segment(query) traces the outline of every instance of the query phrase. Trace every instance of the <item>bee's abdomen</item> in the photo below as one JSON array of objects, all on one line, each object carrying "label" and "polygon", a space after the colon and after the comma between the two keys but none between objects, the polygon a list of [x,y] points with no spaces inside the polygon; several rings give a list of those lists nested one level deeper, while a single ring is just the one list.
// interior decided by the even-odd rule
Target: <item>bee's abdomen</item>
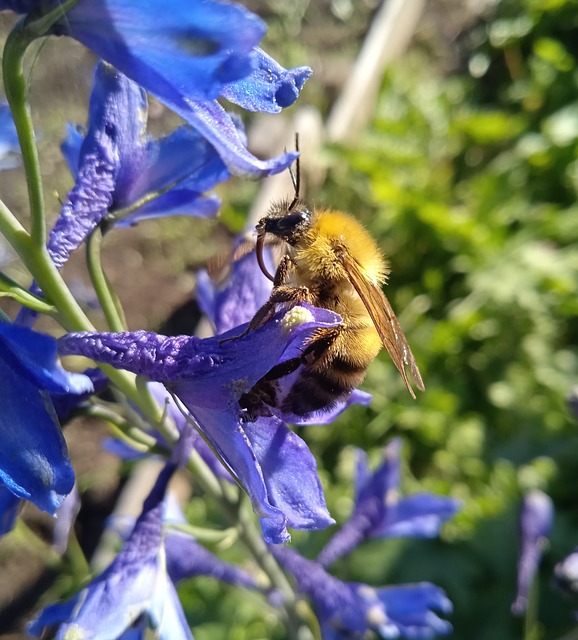
[{"label": "bee's abdomen", "polygon": [[301,374],[282,403],[282,410],[286,412],[301,416],[333,406],[337,401],[350,392],[363,380],[367,367],[355,363],[347,357],[338,356],[325,366],[306,368]]}]

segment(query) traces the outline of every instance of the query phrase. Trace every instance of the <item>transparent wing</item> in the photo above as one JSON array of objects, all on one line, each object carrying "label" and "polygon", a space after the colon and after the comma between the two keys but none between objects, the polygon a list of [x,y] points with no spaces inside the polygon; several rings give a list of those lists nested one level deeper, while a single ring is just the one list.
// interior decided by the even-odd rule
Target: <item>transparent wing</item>
[{"label": "transparent wing", "polygon": [[373,322],[387,352],[398,370],[412,397],[416,397],[406,371],[407,366],[419,391],[425,391],[425,387],[413,354],[391,306],[380,286],[369,281],[363,272],[359,264],[349,253],[345,247],[341,247],[338,254],[347,273],[350,281],[364,304]]}]

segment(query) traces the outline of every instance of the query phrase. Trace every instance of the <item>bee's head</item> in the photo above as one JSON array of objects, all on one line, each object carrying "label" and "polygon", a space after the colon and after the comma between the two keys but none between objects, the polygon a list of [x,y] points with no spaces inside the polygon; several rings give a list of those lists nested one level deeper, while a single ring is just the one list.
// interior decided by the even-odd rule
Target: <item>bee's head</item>
[{"label": "bee's head", "polygon": [[297,243],[304,233],[310,228],[312,213],[306,205],[299,200],[290,207],[288,201],[283,201],[273,205],[265,217],[261,218],[256,227],[258,235],[262,235],[269,233],[274,235],[280,238],[289,244],[293,245]]}]

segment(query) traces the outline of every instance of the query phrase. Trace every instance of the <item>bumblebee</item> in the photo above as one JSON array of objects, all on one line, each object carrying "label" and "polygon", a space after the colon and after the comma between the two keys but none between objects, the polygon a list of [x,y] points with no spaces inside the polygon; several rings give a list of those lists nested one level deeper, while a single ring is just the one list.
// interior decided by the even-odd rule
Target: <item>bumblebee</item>
[{"label": "bumblebee", "polygon": [[[393,310],[382,290],[389,272],[388,265],[374,240],[356,219],[342,211],[310,207],[299,198],[299,186],[292,173],[296,194],[291,202],[285,201],[273,205],[267,214],[257,224],[256,256],[261,269],[274,285],[269,299],[257,313],[248,328],[258,327],[270,317],[279,304],[294,305],[304,302],[333,311],[342,317],[343,323],[336,328],[319,331],[299,359],[277,366],[241,398],[241,406],[247,411],[249,419],[269,414],[268,406],[299,417],[331,408],[337,402],[344,399],[364,380],[368,366],[384,346],[413,398],[415,394],[407,370],[420,391],[425,389],[417,364]],[[264,262],[263,253],[266,244],[280,244],[286,249],[274,275],[269,274]],[[288,392],[281,397],[279,380],[294,371],[298,371]]]}]

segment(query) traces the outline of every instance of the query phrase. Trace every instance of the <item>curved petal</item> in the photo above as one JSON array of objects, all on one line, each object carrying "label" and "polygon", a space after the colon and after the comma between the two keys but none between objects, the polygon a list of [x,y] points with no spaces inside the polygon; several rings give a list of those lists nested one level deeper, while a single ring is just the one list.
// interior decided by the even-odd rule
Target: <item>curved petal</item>
[{"label": "curved petal", "polygon": [[246,149],[244,136],[239,133],[232,118],[216,100],[208,102],[197,101],[177,95],[170,95],[161,99],[174,111],[199,131],[216,149],[231,173],[247,178],[256,179],[281,172],[291,166],[298,156],[298,152],[290,152],[268,160],[259,160]]},{"label": "curved petal", "polygon": [[136,209],[126,216],[117,219],[113,225],[117,228],[128,228],[148,219],[171,216],[190,216],[204,218],[210,218],[216,216],[221,206],[221,201],[217,196],[201,197],[198,192],[181,189],[171,191],[150,201],[146,204]]},{"label": "curved petal", "polygon": [[383,522],[370,533],[371,538],[411,537],[422,538],[432,538],[438,536],[442,525],[459,511],[461,505],[460,501],[452,498],[426,493],[422,493],[403,498],[389,510],[387,516]]},{"label": "curved petal", "polygon": [[[318,476],[316,461],[304,441],[291,431],[280,420],[273,418],[259,418],[256,422],[243,424],[243,428],[250,442],[258,463],[262,470],[270,502],[281,510],[286,517],[288,526],[298,529],[321,529],[335,523],[327,509],[322,487]],[[262,521],[263,531],[267,532],[267,523]],[[272,540],[273,535],[265,535],[266,539]]]},{"label": "curved petal", "polygon": [[384,637],[391,637],[392,633],[411,638],[428,640],[437,635],[446,635],[452,632],[452,626],[448,621],[438,617],[434,611],[438,611],[446,615],[452,612],[452,605],[442,589],[430,583],[425,582],[411,585],[405,585],[378,589],[377,594],[385,609],[387,620],[381,627],[382,631],[390,633]]},{"label": "curved petal", "polygon": [[261,49],[255,49],[256,57],[256,66],[249,76],[227,85],[223,88],[222,95],[232,102],[250,111],[256,111],[270,113],[277,113],[295,102],[304,84],[311,75],[312,71],[309,67],[300,67],[289,70],[285,69]]},{"label": "curved petal", "polygon": [[89,377],[82,374],[76,374],[68,372],[61,367],[57,358],[57,341],[52,337],[32,330],[28,328],[0,321],[0,358],[6,361],[15,372],[37,387],[52,394],[83,394],[94,390],[93,384]]},{"label": "curved petal", "polygon": [[[218,285],[212,282],[207,272],[203,270],[197,274],[197,297],[202,310],[208,317],[215,328],[216,333],[222,333],[250,321],[258,310],[269,298],[272,286],[271,281],[265,277],[258,265],[254,251],[234,261],[231,267],[230,272],[224,281]],[[269,269],[273,270],[271,252],[267,250],[265,260],[270,263]],[[242,240],[237,246],[243,243]]]},{"label": "curved petal", "polygon": [[196,130],[189,126],[182,126],[166,137],[148,140],[144,154],[136,162],[134,158],[125,158],[130,168],[126,173],[125,185],[119,184],[117,199],[119,207],[128,206],[150,193],[163,192],[168,188],[189,189],[201,193],[212,188],[218,183],[227,179],[230,175],[223,161],[214,148]]},{"label": "curved petal", "polygon": [[235,585],[240,585],[247,588],[256,589],[258,585],[253,577],[247,572],[236,566],[223,561],[203,547],[190,536],[181,532],[169,530],[166,537],[165,544],[167,559],[167,572],[175,584],[185,579],[201,575],[210,576],[216,579]]},{"label": "curved petal", "polygon": [[[57,268],[61,267],[107,214],[114,200],[119,174],[122,168],[121,157],[138,155],[139,143],[143,137],[146,120],[146,96],[141,88],[108,65],[100,64],[96,68],[94,86],[90,101],[88,130],[78,154],[78,168],[75,185],[63,206],[59,217],[49,236],[48,251]],[[74,154],[71,148],[69,155],[72,159]],[[71,145],[78,141],[73,139]]]},{"label": "curved petal", "polygon": [[254,64],[252,50],[264,35],[266,27],[260,19],[239,5],[211,1],[191,2],[184,0],[172,0],[169,12],[164,4],[151,0],[80,0],[54,28],[55,33],[70,35],[94,51],[101,58],[112,64],[151,93],[160,96],[177,88],[185,95],[203,99],[212,99],[218,96],[224,84],[244,77],[251,72]]},{"label": "curved petal", "polygon": [[68,457],[67,449],[48,395],[0,359],[0,388],[3,400],[3,407],[0,416],[0,432],[2,444],[0,448],[0,481],[15,495],[33,502],[41,509],[54,515],[57,509],[74,486],[74,473]]}]

